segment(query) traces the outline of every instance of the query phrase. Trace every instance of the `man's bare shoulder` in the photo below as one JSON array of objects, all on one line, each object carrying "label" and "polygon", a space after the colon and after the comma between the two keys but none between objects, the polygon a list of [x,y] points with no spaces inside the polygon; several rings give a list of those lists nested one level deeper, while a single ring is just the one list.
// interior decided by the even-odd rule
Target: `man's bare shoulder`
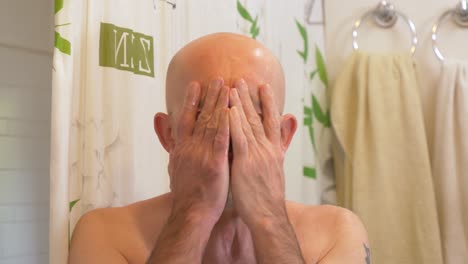
[{"label": "man's bare shoulder", "polygon": [[[358,216],[351,211],[341,207],[329,205],[311,206],[291,202],[287,202],[288,210],[294,212],[290,215],[296,216],[291,221],[295,228],[302,249],[306,255],[310,255],[319,256],[319,258],[312,260],[318,263],[335,263],[329,260],[336,257],[347,256],[351,259],[358,258],[363,261],[367,258],[369,244],[366,230]],[[318,248],[322,252],[311,252]]]},{"label": "man's bare shoulder", "polygon": [[146,222],[150,222],[154,225],[154,221],[161,218],[166,218],[170,209],[171,201],[170,195],[168,193],[149,199],[140,201],[121,207],[99,208],[86,213],[80,219],[76,227],[77,228],[84,226],[88,228],[97,228],[113,231],[123,225],[136,224],[140,224]]},{"label": "man's bare shoulder", "polygon": [[322,223],[335,228],[338,227],[343,227],[347,228],[351,227],[355,227],[355,225],[362,225],[362,224],[358,216],[348,209],[337,206],[331,205],[306,205],[299,203],[288,201],[286,202],[287,208],[289,214],[293,216],[300,226],[303,222],[318,221]]},{"label": "man's bare shoulder", "polygon": [[170,198],[167,194],[121,207],[95,209],[85,214],[81,217],[74,230],[71,242],[70,255],[70,260],[79,259],[81,262],[69,262],[71,263],[88,263],[81,261],[89,255],[101,254],[93,251],[96,249],[103,250],[106,255],[114,254],[118,258],[125,260],[139,258],[146,255],[149,247],[153,245],[158,234],[167,219],[167,209],[170,204]]},{"label": "man's bare shoulder", "polygon": [[75,226],[70,246],[69,262],[70,264],[79,263],[99,263],[99,261],[108,262],[109,258],[114,263],[127,263],[124,257],[111,242],[116,240],[115,239],[116,234],[110,231],[119,223],[116,219],[120,218],[125,221],[123,215],[113,208],[107,208],[103,209],[95,209],[83,215]]}]

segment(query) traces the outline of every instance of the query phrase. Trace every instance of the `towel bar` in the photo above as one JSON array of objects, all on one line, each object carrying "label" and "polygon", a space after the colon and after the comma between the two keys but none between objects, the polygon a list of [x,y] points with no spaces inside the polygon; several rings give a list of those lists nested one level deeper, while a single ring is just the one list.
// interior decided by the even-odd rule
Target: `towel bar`
[{"label": "towel bar", "polygon": [[363,21],[372,18],[377,25],[383,28],[388,28],[393,27],[396,23],[399,17],[405,20],[409,27],[411,31],[411,54],[415,53],[418,42],[415,25],[412,20],[402,13],[394,9],[394,5],[387,1],[381,1],[376,8],[365,13],[361,18],[354,22],[352,34],[353,40],[353,46],[354,50],[359,50],[358,39],[358,31]]},{"label": "towel bar", "polygon": [[437,22],[433,25],[432,30],[432,43],[434,52],[440,61],[444,61],[444,57],[437,44],[438,34],[439,29],[441,25],[447,17],[451,16],[454,22],[459,26],[464,28],[468,28],[468,0],[463,0],[459,2],[455,8],[447,11],[442,14]]}]

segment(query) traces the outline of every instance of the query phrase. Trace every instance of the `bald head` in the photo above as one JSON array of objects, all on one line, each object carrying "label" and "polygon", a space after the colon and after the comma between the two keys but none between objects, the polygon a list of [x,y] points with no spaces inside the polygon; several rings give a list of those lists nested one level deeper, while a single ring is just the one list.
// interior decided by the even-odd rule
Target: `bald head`
[{"label": "bald head", "polygon": [[171,61],[168,69],[166,81],[166,101],[167,109],[169,113],[177,112],[182,103],[187,85],[192,81],[199,81],[202,85],[202,93],[201,102],[203,105],[203,99],[206,92],[206,86],[211,79],[218,77],[224,79],[225,85],[232,87],[235,81],[242,78],[247,82],[256,110],[261,114],[258,92],[258,86],[265,84],[270,84],[274,92],[279,111],[282,112],[284,105],[284,98],[285,82],[282,68],[275,56],[265,47],[260,43],[255,40],[241,35],[230,33],[217,33],[202,37],[191,42],[177,52]]}]

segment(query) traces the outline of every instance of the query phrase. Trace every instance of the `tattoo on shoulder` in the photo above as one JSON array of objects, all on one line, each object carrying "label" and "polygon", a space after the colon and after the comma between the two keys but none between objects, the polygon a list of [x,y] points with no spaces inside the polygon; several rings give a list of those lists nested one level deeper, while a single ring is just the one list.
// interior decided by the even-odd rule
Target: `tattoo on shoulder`
[{"label": "tattoo on shoulder", "polygon": [[365,261],[366,259],[366,264],[370,264],[371,263],[370,258],[370,250],[364,242],[363,245],[366,253],[366,257]]}]

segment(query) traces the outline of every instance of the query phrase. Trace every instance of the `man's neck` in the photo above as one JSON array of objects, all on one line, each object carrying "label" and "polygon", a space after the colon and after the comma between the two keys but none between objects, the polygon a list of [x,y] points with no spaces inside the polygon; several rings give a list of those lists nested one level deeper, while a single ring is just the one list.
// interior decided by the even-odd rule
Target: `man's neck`
[{"label": "man's neck", "polygon": [[[210,239],[205,251],[205,263],[211,263],[215,260],[222,259],[227,263],[249,263],[255,259],[253,246],[249,229],[238,215],[233,208],[226,208],[216,225],[214,227],[211,233]],[[230,260],[232,261],[226,261],[226,259]]]}]

